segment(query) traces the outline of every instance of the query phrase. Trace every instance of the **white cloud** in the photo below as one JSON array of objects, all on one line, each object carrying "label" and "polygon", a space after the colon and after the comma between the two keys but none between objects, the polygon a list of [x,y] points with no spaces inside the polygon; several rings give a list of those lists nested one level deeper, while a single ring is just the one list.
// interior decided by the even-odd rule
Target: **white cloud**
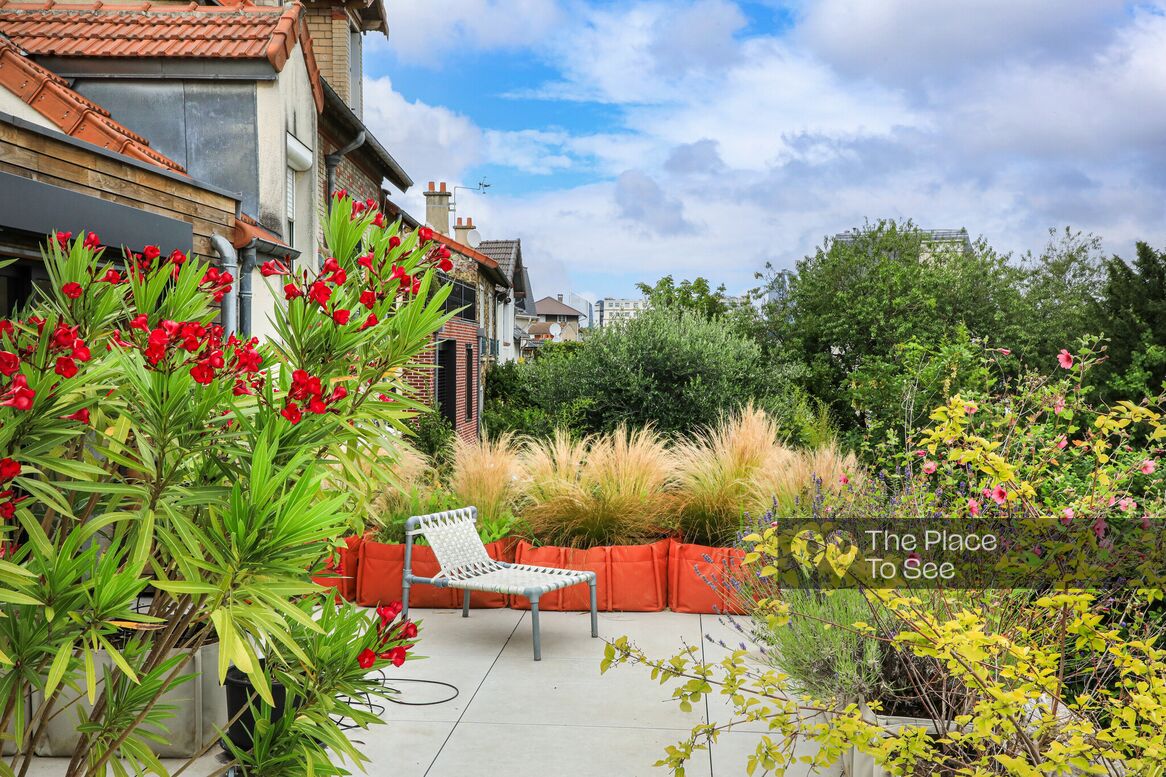
[{"label": "white cloud", "polygon": [[484,140],[482,131],[468,118],[445,107],[429,105],[418,100],[410,102],[393,89],[390,78],[365,79],[364,88],[364,120],[373,133],[398,161],[414,180],[455,180],[465,169],[483,160]]},{"label": "white cloud", "polygon": [[390,25],[390,46],[401,58],[409,61],[439,65],[441,55],[459,47],[468,46],[480,49],[509,49],[532,45],[541,39],[563,19],[563,12],[557,0],[413,0],[409,2],[392,2],[389,7]]},{"label": "white cloud", "polygon": [[[478,164],[501,165],[529,175],[586,174],[594,182],[530,194],[460,195],[488,237],[521,237],[537,292],[569,289],[573,275],[598,295],[630,292],[633,281],[701,274],[741,291],[766,259],[787,267],[830,234],[882,217],[911,218],[924,227],[966,227],[1004,251],[1041,247],[1049,226],[1068,224],[1102,234],[1109,250],[1128,253],[1135,239],[1166,242],[1161,210],[1166,185],[1166,18],[1160,8],[1101,0],[944,2],[921,0],[819,0],[797,4],[794,30],[781,35],[752,35],[738,6],[728,0],[641,0],[617,4],[562,0],[570,15],[547,1],[531,19],[540,34],[462,31],[457,20],[487,0],[441,3],[450,40],[483,48],[520,44],[560,74],[552,83],[531,85],[524,96],[593,101],[615,108],[619,119],[601,132],[573,133],[570,127],[481,128],[449,109],[402,100],[384,79],[374,127],[415,178],[460,180]],[[407,18],[437,25],[440,14],[426,3],[399,3]]]}]

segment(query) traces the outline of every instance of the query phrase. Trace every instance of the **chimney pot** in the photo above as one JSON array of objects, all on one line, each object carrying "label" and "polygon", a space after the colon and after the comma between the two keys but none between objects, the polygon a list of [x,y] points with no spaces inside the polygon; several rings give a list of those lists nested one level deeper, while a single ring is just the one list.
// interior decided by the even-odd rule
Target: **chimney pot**
[{"label": "chimney pot", "polygon": [[444,181],[439,183],[439,191],[442,192],[446,192],[447,190],[447,185]]},{"label": "chimney pot", "polygon": [[557,296],[558,301],[562,302],[563,300],[563,294],[559,293]]},{"label": "chimney pot", "polygon": [[435,182],[433,181],[429,181],[428,184],[428,191],[435,191]]},{"label": "chimney pot", "polygon": [[467,217],[467,222],[468,226],[472,228],[473,226],[473,221],[472,217]]},{"label": "chimney pot", "polygon": [[462,217],[457,217],[456,223],[458,227],[462,226],[463,222],[463,221]]}]

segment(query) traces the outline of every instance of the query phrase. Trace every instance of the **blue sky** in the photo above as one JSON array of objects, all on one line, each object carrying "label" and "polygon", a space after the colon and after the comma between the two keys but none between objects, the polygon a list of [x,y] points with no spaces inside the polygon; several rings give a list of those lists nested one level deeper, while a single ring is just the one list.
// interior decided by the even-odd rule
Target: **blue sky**
[{"label": "blue sky", "polygon": [[1068,226],[1098,233],[1112,252],[1129,253],[1135,240],[1166,241],[1166,17],[1160,4],[1104,0],[949,0],[622,0],[394,0],[389,3],[391,38],[369,37],[366,47],[366,120],[420,185],[401,197],[412,212],[423,214],[420,189],[428,179],[473,186],[484,177],[492,184],[486,197],[460,193],[458,215],[473,216],[485,238],[521,237],[537,295],[571,289],[591,297],[632,294],[636,281],[702,275],[739,293],[767,260],[786,268],[830,235],[876,218],[911,218],[924,227],[966,228],[1004,252],[1040,251],[1052,227]]}]

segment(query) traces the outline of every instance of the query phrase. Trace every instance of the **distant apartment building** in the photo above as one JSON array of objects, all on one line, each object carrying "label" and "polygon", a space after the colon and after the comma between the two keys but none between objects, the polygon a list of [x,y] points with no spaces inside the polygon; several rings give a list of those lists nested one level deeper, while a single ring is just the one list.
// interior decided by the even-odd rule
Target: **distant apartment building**
[{"label": "distant apartment building", "polygon": [[601,327],[616,324],[633,318],[648,308],[649,304],[647,300],[642,298],[635,299],[606,297],[595,303],[596,326]]}]

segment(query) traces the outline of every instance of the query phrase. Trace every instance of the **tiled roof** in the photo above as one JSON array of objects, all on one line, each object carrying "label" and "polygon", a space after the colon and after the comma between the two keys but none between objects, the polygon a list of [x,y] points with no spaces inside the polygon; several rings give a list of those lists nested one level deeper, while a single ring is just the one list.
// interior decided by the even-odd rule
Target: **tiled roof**
[{"label": "tiled roof", "polygon": [[477,250],[494,260],[507,278],[513,279],[515,266],[519,252],[520,240],[489,240],[480,242]]},{"label": "tiled roof", "polygon": [[280,237],[261,225],[256,220],[245,213],[240,213],[236,218],[234,234],[232,238],[232,245],[237,249],[243,248],[256,239],[271,243],[282,248],[292,249]]},{"label": "tiled roof", "polygon": [[536,302],[537,315],[550,315],[563,316],[584,317],[583,313],[575,309],[552,297],[547,296],[541,299]]},{"label": "tiled roof", "polygon": [[69,88],[67,82],[25,56],[17,46],[0,33],[0,85],[10,91],[68,135],[114,152],[176,172],[186,173],[182,166],[149,147],[149,142],[112,119],[108,111]]},{"label": "tiled roof", "polygon": [[127,58],[267,59],[276,70],[281,72],[297,43],[302,43],[319,111],[324,103],[310,40],[301,19],[303,8],[299,2],[288,6],[256,6],[247,2],[234,6],[164,5],[147,2],[124,4],[54,2],[19,2],[0,0],[0,31],[32,56]]}]

